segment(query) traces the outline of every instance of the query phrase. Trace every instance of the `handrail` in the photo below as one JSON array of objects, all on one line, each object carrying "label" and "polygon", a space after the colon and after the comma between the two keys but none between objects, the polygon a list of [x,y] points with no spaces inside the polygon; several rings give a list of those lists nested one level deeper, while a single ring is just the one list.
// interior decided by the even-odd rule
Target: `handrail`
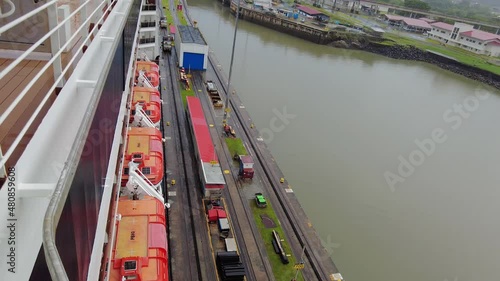
[{"label": "handrail", "polygon": [[10,6],[10,10],[8,12],[4,13],[0,6],[0,18],[5,18],[11,16],[15,11],[15,6],[12,0],[5,0],[6,3]]},{"label": "handrail", "polygon": [[16,19],[1,27],[0,28],[0,34],[1,34],[12,28],[16,26],[27,19],[49,7],[52,5],[56,4],[59,0],[54,0],[52,1],[47,3]]},{"label": "handrail", "polygon": [[[78,157],[81,153],[85,140],[85,136],[91,125],[92,120],[90,112],[96,110],[97,95],[95,95],[86,112],[88,118],[84,118],[80,128],[79,132],[63,169],[60,177],[52,195],[44,218],[43,229],[43,244],[47,266],[53,280],[69,280],[57,248],[55,241],[55,236],[56,226],[66,202],[66,198],[69,192],[69,186],[74,175],[78,162]],[[78,52],[82,49],[85,43],[90,39],[90,35],[98,28],[98,24],[103,22],[108,12],[115,6],[112,4],[118,0],[113,0],[92,29],[88,36],[80,46]],[[80,27],[84,26],[100,8],[105,1],[103,1]],[[69,63],[59,78],[63,77],[70,65]],[[57,82],[53,84],[54,89]],[[80,30],[74,33],[78,34]]]},{"label": "handrail", "polygon": [[[72,64],[76,59],[86,43],[90,40],[90,36],[96,29],[99,25],[95,25],[89,34],[81,44],[77,51],[46,94],[26,124],[17,136],[12,144],[0,159],[0,167],[3,167],[13,153],[31,125],[42,109],[43,107],[50,97],[50,95],[55,89],[60,81],[62,80]],[[13,110],[23,97],[30,91],[32,87],[56,59],[62,54],[65,49],[76,37],[98,11],[100,11],[101,6],[107,2],[103,2],[96,7],[96,8],[87,18],[60,49],[44,66],[38,73],[26,86],[20,94],[0,117],[0,126],[3,122]],[[105,14],[104,12],[98,22],[101,22],[104,18]],[[81,7],[80,6],[72,15],[79,11]],[[91,1],[87,0],[82,6]],[[111,4],[106,11],[110,11]],[[59,28],[61,24],[56,27],[52,30]],[[71,19],[71,15],[66,18]]]},{"label": "handrail", "polygon": [[[92,0],[87,0],[72,13],[60,23],[46,34],[15,60],[11,63],[3,70],[0,73],[0,79],[4,78],[5,76],[46,40],[54,33],[59,31],[60,28],[65,25],[67,21],[68,21],[87,5]],[[83,23],[78,30],[78,32],[75,32],[71,38],[72,39],[67,41],[63,48],[60,49],[44,67],[25,89],[10,105],[2,115],[0,115],[0,124],[1,126],[7,117],[14,109],[17,105],[24,97],[28,92],[26,89],[29,85],[30,88],[40,77],[43,73],[60,55],[64,49],[74,38],[85,25]],[[102,2],[96,7],[100,8],[100,7],[107,2]],[[87,23],[92,17],[88,17],[85,23]],[[98,10],[96,9],[93,14]]]},{"label": "handrail", "polygon": [[156,126],[145,112],[143,109],[143,105],[139,103],[137,103],[133,121],[133,124],[137,125],[139,127],[143,127],[143,122],[146,126],[147,127],[156,128]]}]

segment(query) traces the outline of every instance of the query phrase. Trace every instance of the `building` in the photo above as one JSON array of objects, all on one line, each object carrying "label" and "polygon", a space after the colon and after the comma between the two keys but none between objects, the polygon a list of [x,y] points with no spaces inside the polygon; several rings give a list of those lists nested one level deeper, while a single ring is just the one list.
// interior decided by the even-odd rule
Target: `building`
[{"label": "building", "polygon": [[402,23],[402,19],[405,17],[395,15],[387,14],[383,14],[381,17],[381,19],[385,21],[388,24],[394,26],[401,26]]},{"label": "building", "polygon": [[430,38],[440,41],[449,45],[456,46],[475,53],[498,57],[500,56],[500,35],[498,35],[475,29],[472,25],[461,23],[456,23],[453,25],[441,22],[431,23],[432,29],[429,33]]},{"label": "building", "polygon": [[[253,3],[254,7],[258,7],[263,9],[267,9],[272,8],[272,5],[271,0],[254,0]],[[236,3],[237,5],[237,2]]]},{"label": "building", "polygon": [[327,15],[321,12],[309,7],[300,5],[297,5],[297,8],[299,12],[299,14],[307,17],[313,19],[317,19],[324,22],[329,21],[330,17]]},{"label": "building", "polygon": [[[361,5],[361,10],[367,10],[365,9],[369,9],[367,11],[372,13],[373,14],[384,13],[388,13],[390,8],[382,3],[380,3],[369,1],[359,1],[360,7]],[[367,7],[364,9],[363,8],[363,7]]]},{"label": "building", "polygon": [[187,26],[179,25],[177,28],[176,37],[175,41],[176,49],[179,53],[179,66],[183,67],[187,70],[206,70],[207,66],[208,54],[208,46],[200,31],[196,28],[191,26]]},{"label": "building", "polygon": [[424,17],[418,19],[426,22],[430,24],[438,21]]},{"label": "building", "polygon": [[407,31],[423,33],[431,30],[432,26],[424,20],[411,18],[395,15],[386,14],[382,16],[382,19],[386,21],[389,25],[400,27]]},{"label": "building", "polygon": [[431,23],[432,29],[428,34],[429,38],[431,38],[442,42],[447,43],[447,41],[450,37],[454,27],[453,25],[442,22],[434,22],[436,23]]},{"label": "building", "polygon": [[403,29],[407,31],[422,33],[426,32],[431,31],[432,27],[430,24],[423,20],[410,18],[404,18],[401,20]]}]

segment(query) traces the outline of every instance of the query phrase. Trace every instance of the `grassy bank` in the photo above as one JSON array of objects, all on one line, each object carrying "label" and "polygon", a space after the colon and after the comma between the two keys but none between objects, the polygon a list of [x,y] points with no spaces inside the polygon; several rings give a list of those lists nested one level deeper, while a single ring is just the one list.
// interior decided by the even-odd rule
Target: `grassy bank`
[{"label": "grassy bank", "polygon": [[[183,11],[185,8],[183,5],[183,10],[177,10],[177,18],[179,19],[179,23],[182,25],[187,25],[187,20],[185,18]],[[178,9],[176,8],[180,3],[180,1],[179,0],[175,0],[175,9]]]},{"label": "grassy bank", "polygon": [[173,15],[172,17],[171,11],[171,7],[169,5],[169,1],[167,0],[162,0],[162,6],[164,9],[165,16],[167,20],[168,25],[170,25],[174,24]]},{"label": "grassy bank", "polygon": [[[187,21],[184,15],[183,11],[177,11],[177,7],[180,3],[180,1],[179,0],[175,0],[174,3],[175,3],[175,7],[170,7],[169,2],[169,0],[162,0],[162,6],[165,8],[164,11],[167,21],[169,25],[175,25],[174,19],[172,13],[172,9],[176,11],[176,15],[179,20],[180,25],[187,25]],[[183,5],[183,9],[185,8]]]},{"label": "grassy bank", "polygon": [[383,36],[390,41],[384,41],[384,45],[394,45],[396,44],[406,46],[411,45],[423,50],[430,50],[447,56],[453,58],[462,63],[482,69],[500,75],[500,67],[487,61],[492,58],[486,56],[475,54],[457,47],[450,46],[441,44],[441,43],[434,40],[427,39],[423,40],[419,40],[406,37],[393,33],[387,33]]},{"label": "grassy bank", "polygon": [[[290,262],[286,265],[281,262],[279,255],[275,253],[272,243],[272,230],[277,231],[281,239],[285,238],[283,230],[268,199],[266,208],[258,208],[254,199],[250,203],[255,221],[264,243],[272,268],[275,279],[279,281],[289,281],[295,277],[296,271],[293,267],[296,262],[296,258],[292,255],[288,257]],[[261,214],[265,214],[275,222],[277,226],[274,228],[266,228],[263,223],[260,217]],[[291,251],[287,241],[281,241],[283,248],[287,254],[291,254]],[[304,280],[301,273],[296,280]]]},{"label": "grassy bank", "polygon": [[241,139],[239,138],[225,138],[225,140],[229,150],[231,156],[234,156],[235,154],[242,155],[247,155],[247,152],[245,148]]},{"label": "grassy bank", "polygon": [[189,96],[195,96],[195,94],[193,90],[187,90],[183,89],[183,84],[182,86],[179,82],[179,86],[181,90],[182,101],[183,101],[184,106],[187,106],[187,101],[186,97]]}]

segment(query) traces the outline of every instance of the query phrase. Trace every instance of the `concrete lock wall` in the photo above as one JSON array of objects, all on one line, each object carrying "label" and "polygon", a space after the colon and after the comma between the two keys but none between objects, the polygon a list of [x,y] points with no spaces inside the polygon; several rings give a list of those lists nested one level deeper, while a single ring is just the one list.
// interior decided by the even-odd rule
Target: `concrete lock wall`
[{"label": "concrete lock wall", "polygon": [[[259,24],[273,29],[288,34],[313,42],[320,44],[326,44],[328,36],[328,31],[313,27],[305,26],[295,21],[277,17],[273,15],[269,15],[258,11],[252,10],[245,8],[240,8],[240,17],[245,20]],[[233,14],[236,13],[236,6],[232,4],[231,7],[231,11]]]}]

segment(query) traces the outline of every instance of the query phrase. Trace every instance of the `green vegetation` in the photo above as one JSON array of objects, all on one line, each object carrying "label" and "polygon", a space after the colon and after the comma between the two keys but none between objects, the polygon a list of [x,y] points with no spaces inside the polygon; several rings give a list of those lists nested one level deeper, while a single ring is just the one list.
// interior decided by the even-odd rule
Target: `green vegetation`
[{"label": "green vegetation", "polygon": [[247,155],[247,152],[245,148],[241,139],[239,138],[226,138],[226,143],[228,147],[231,156],[232,156],[236,154],[241,155]]},{"label": "green vegetation", "polygon": [[500,67],[489,62],[490,57],[480,55],[461,49],[461,48],[444,45],[434,40],[418,40],[402,36],[392,33],[386,33],[384,37],[390,40],[381,43],[385,45],[393,45],[414,46],[420,49],[433,51],[455,59],[460,62],[472,66],[500,75]]},{"label": "green vegetation", "polygon": [[195,94],[193,90],[192,89],[188,90],[183,89],[183,85],[179,84],[181,91],[182,100],[185,107],[186,105],[187,107],[187,101],[186,97],[189,96],[195,96]]},{"label": "green vegetation", "polygon": [[429,11],[431,8],[428,3],[418,0],[404,0],[404,6],[410,8],[422,10]]},{"label": "green vegetation", "polygon": [[[175,7],[170,7],[169,2],[169,0],[162,0],[162,5],[165,9],[164,10],[168,25],[175,25],[174,19],[172,13],[171,14],[172,8],[176,10],[178,5],[180,4],[180,0],[175,0]],[[183,25],[187,25],[187,21],[185,18],[183,11],[177,11],[176,14],[180,24]]]},{"label": "green vegetation", "polygon": [[477,3],[477,1],[463,0],[464,1],[446,0],[425,0],[425,2],[416,0],[423,3],[414,3],[415,0],[380,0],[378,1],[400,6],[404,6],[417,9],[421,9],[425,8],[425,4],[430,7],[431,11],[450,16],[469,19],[498,25],[500,23],[500,19],[497,18],[491,13],[494,1],[498,0],[490,0],[490,2],[484,0],[481,2],[488,2],[486,5]]},{"label": "green vegetation", "polygon": [[[254,199],[250,203],[252,207],[253,215],[258,229],[262,237],[273,271],[276,280],[281,281],[290,281],[295,275],[296,271],[293,267],[296,262],[294,255],[289,256],[289,264],[283,264],[278,254],[275,253],[272,243],[272,230],[275,230],[279,235],[281,239],[286,239],[282,228],[269,201],[266,208],[258,208]],[[277,227],[273,228],[266,228],[263,223],[260,217],[262,214],[266,215],[276,223]],[[287,241],[281,241],[282,245],[285,252],[291,254],[291,251]],[[301,273],[296,280],[304,280]]]},{"label": "green vegetation", "polygon": [[[179,21],[180,25],[187,25],[187,20],[185,19],[184,12],[183,13],[184,8],[183,6],[183,10],[177,10],[177,17]],[[175,9],[180,3],[180,1],[179,0],[175,0]]]},{"label": "green vegetation", "polygon": [[174,24],[173,16],[172,16],[169,5],[169,0],[162,0],[162,5],[164,8],[165,14],[165,18],[166,16],[168,26]]}]

